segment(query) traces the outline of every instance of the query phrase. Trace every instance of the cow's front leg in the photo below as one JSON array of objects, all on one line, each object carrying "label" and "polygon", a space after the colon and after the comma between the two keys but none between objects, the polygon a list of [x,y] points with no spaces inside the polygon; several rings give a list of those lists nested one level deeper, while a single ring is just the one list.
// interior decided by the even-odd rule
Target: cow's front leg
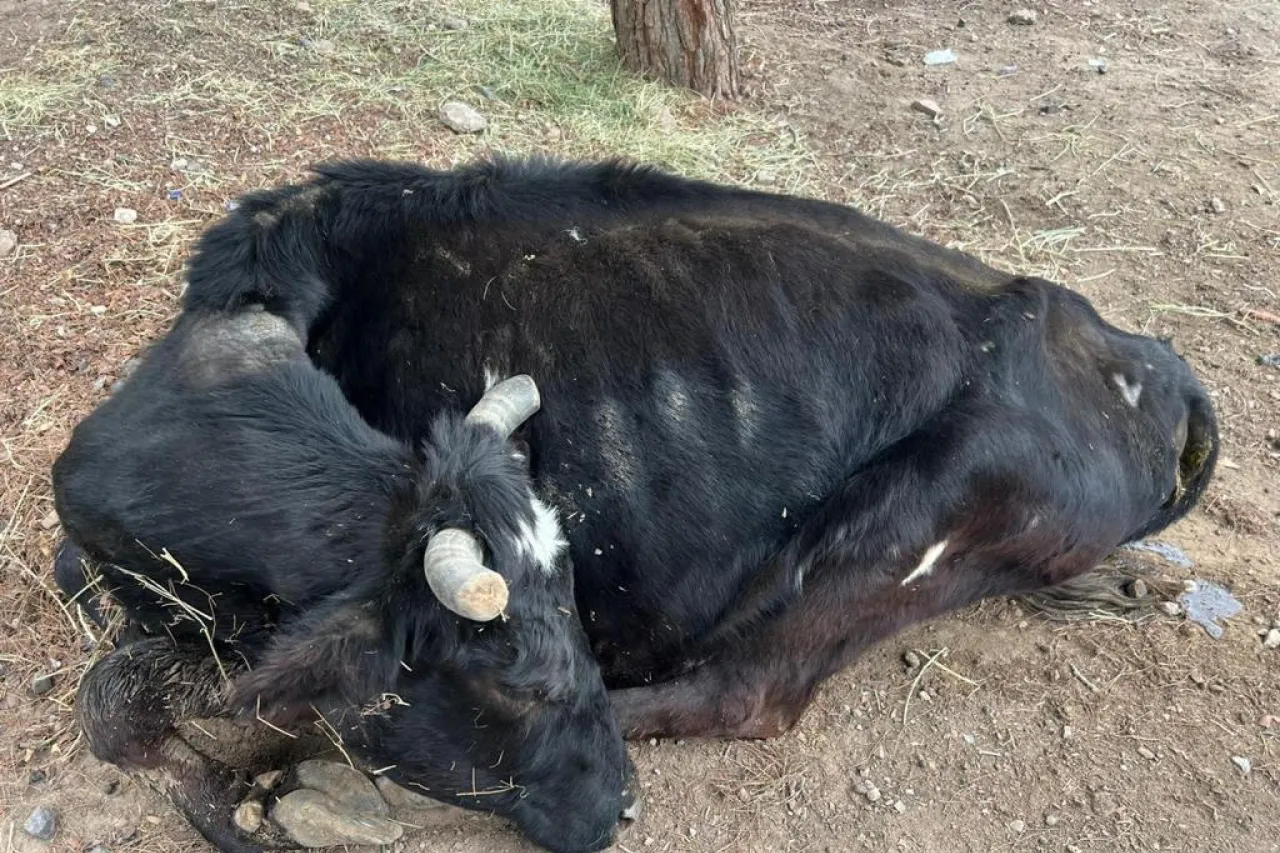
[{"label": "cow's front leg", "polygon": [[93,666],[82,681],[76,701],[77,718],[92,754],[127,771],[141,772],[165,793],[203,836],[224,853],[256,853],[262,848],[237,832],[230,818],[241,797],[252,789],[248,775],[205,756],[180,735],[176,727],[184,720],[216,716],[222,711],[226,675],[208,649],[181,647],[167,638],[145,640],[121,647]]}]

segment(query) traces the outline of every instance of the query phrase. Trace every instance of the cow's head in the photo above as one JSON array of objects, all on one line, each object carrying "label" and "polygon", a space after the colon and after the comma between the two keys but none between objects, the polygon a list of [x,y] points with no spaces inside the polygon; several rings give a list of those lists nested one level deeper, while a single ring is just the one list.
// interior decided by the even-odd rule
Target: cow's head
[{"label": "cow's head", "polygon": [[460,806],[497,812],[514,820],[531,839],[554,851],[584,853],[608,846],[620,819],[635,816],[634,772],[575,608],[572,571],[557,514],[536,496],[526,457],[512,443],[509,436],[539,407],[537,388],[528,377],[516,377],[494,386],[465,418],[455,413],[438,416],[418,456],[420,466],[397,492],[386,537],[385,575],[379,587],[347,589],[322,610],[285,629],[239,687],[239,698],[261,708],[312,705],[320,695],[336,731],[355,727],[371,761],[386,765],[385,774],[411,789]]},{"label": "cow's head", "polygon": [[1106,437],[1106,446],[1090,447],[1095,453],[1118,452],[1125,475],[1112,485],[1126,492],[1132,512],[1125,542],[1141,538],[1178,521],[1196,505],[1212,477],[1219,449],[1219,434],[1212,400],[1184,359],[1165,341],[1125,332],[1104,321],[1083,296],[1057,286],[1050,288],[1046,306],[1048,346],[1062,385],[1079,404],[1078,415],[1093,420],[1091,434]]}]

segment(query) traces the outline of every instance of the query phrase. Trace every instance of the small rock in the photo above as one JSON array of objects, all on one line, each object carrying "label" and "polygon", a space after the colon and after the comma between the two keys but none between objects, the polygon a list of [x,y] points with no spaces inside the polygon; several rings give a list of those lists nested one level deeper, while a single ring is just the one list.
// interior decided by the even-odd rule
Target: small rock
[{"label": "small rock", "polygon": [[270,816],[296,844],[306,847],[324,847],[344,845],[386,845],[397,841],[403,833],[402,825],[385,818],[359,814],[345,807],[317,790],[302,788],[291,792],[277,802],[271,810]]},{"label": "small rock", "polygon": [[138,215],[136,210],[129,208],[122,207],[115,209],[113,216],[115,221],[120,224],[131,224],[136,222]]},{"label": "small rock", "polygon": [[1137,753],[1142,757],[1148,760],[1152,761],[1156,760],[1156,754],[1148,748],[1144,746],[1137,747]]},{"label": "small rock", "polygon": [[1070,739],[1074,736],[1074,731],[1072,727],[1068,725],[1064,725],[1062,731],[1062,736],[1064,740]]},{"label": "small rock", "polygon": [[1276,368],[1280,368],[1280,353],[1272,353],[1270,354],[1264,354],[1259,356],[1258,363],[1263,366],[1267,366]]},{"label": "small rock", "polygon": [[95,305],[90,307],[90,313],[98,317],[104,316],[107,312],[107,307],[102,305]]},{"label": "small rock", "polygon": [[40,769],[38,769],[31,772],[29,776],[29,784],[38,784],[46,781],[47,775],[45,771]]},{"label": "small rock", "polygon": [[1088,59],[1088,65],[1099,74],[1106,74],[1109,68],[1107,60],[1103,58],[1096,57]]},{"label": "small rock", "polygon": [[0,258],[10,254],[17,248],[18,242],[17,236],[15,232],[8,230],[0,230]]},{"label": "small rock", "polygon": [[35,676],[32,681],[31,690],[34,695],[39,696],[46,694],[51,691],[55,683],[55,675],[52,673],[43,673]]},{"label": "small rock", "polygon": [[1177,602],[1169,601],[1165,601],[1160,604],[1160,608],[1167,616],[1176,617],[1182,614],[1182,608]]},{"label": "small rock", "polygon": [[1016,74],[1019,70],[1017,64],[1009,64],[1011,65],[1002,66],[997,72],[998,77],[1007,77]]},{"label": "small rock", "polygon": [[440,109],[439,118],[444,125],[457,133],[477,133],[483,131],[487,126],[487,121],[484,116],[467,104],[455,100],[444,104]]},{"label": "small rock", "polygon": [[955,63],[958,57],[954,50],[947,48],[928,52],[923,59],[926,66],[935,66]]},{"label": "small rock", "polygon": [[1129,584],[1128,591],[1130,597],[1136,599],[1144,598],[1148,593],[1148,588],[1145,582],[1141,579],[1135,579]]},{"label": "small rock", "polygon": [[1037,13],[1030,9],[1020,9],[1009,14],[1006,20],[1010,25],[1026,26],[1030,26],[1035,24],[1038,18]]},{"label": "small rock", "polygon": [[1009,823],[1009,829],[1016,834],[1021,834],[1025,832],[1026,826],[1024,820],[1016,819]]},{"label": "small rock", "polygon": [[1221,214],[1226,211],[1226,207],[1223,201],[1217,197],[1213,197],[1208,200],[1207,205],[1208,211],[1217,214]]},{"label": "small rock", "polygon": [[881,799],[882,795],[881,791],[873,784],[867,784],[864,795],[868,801],[873,803],[878,801]]},{"label": "small rock", "polygon": [[774,185],[777,181],[777,177],[775,173],[767,170],[762,170],[756,173],[755,178],[756,183],[763,185]]},{"label": "small rock", "polygon": [[110,128],[116,128],[120,126],[121,120],[117,115],[106,115],[103,120],[104,124]]},{"label": "small rock", "polygon": [[109,849],[105,846],[101,844],[95,844],[87,850],[87,853],[110,853]]},{"label": "small rock", "polygon": [[905,813],[906,809],[905,803],[901,800],[894,801],[893,807],[896,812],[900,814]]},{"label": "small rock", "polygon": [[255,800],[249,800],[239,804],[233,814],[233,821],[236,827],[242,831],[251,834],[255,833],[261,828],[264,817],[264,807],[261,801]]},{"label": "small rock", "polygon": [[905,665],[910,669],[914,669],[920,666],[922,662],[919,655],[914,651],[908,650],[902,654],[902,659]]},{"label": "small rock", "polygon": [[469,28],[469,21],[463,18],[457,17],[447,17],[440,20],[440,27],[446,30],[457,31],[464,30]]},{"label": "small rock", "polygon": [[911,109],[924,114],[929,117],[935,119],[942,114],[942,108],[933,99],[916,99],[911,104]]},{"label": "small rock", "polygon": [[359,771],[346,764],[308,759],[297,766],[297,780],[302,787],[317,791],[356,813],[383,816],[389,814],[388,806],[371,780]]},{"label": "small rock", "polygon": [[1263,641],[1264,648],[1269,649],[1276,649],[1280,648],[1280,629],[1272,628],[1267,633]]},{"label": "small rock", "polygon": [[39,523],[41,528],[44,530],[50,530],[57,526],[59,522],[59,518],[55,509],[51,509],[42,518]]},{"label": "small rock", "polygon": [[1047,827],[1054,827],[1058,825],[1061,819],[1055,814],[1049,814],[1044,817],[1044,822]]},{"label": "small rock", "polygon": [[23,829],[28,835],[43,841],[51,841],[56,835],[58,828],[58,815],[52,808],[45,806],[39,806],[32,812],[23,825]]},{"label": "small rock", "polygon": [[1248,775],[1251,771],[1251,762],[1249,758],[1242,756],[1232,756],[1231,759],[1232,763],[1236,765],[1243,775]]}]

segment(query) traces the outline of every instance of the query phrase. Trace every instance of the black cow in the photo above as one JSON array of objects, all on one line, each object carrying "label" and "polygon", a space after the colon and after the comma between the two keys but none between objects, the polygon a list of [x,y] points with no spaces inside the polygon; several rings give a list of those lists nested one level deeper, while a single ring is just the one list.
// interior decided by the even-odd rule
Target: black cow
[{"label": "black cow", "polygon": [[[572,682],[573,698],[595,709],[596,675],[583,675],[589,647],[624,735],[768,737],[792,726],[823,681],[869,645],[910,624],[991,596],[1028,592],[1078,577],[1115,547],[1174,523],[1195,505],[1212,475],[1219,442],[1211,400],[1171,346],[1107,325],[1081,296],[1042,279],[1009,275],[839,205],[712,185],[624,164],[497,160],[448,171],[370,161],[328,166],[309,184],[253,194],[205,236],[190,267],[184,322],[262,306],[307,335],[307,351],[372,427],[409,445],[429,437],[439,415],[469,407],[494,379],[525,372],[538,380],[544,408],[518,432],[545,522],[527,550],[540,553],[561,529],[572,561],[574,603],[585,635],[538,633],[558,646],[528,649],[526,635],[511,634],[515,652],[534,657],[544,681]],[[273,706],[399,690],[408,677],[385,665],[353,681],[351,659],[366,652],[386,665],[404,648],[393,613],[374,625],[305,601],[289,615],[253,600],[273,570],[254,557],[238,601],[276,628],[240,694]],[[79,474],[58,473],[59,507],[74,542],[94,557],[152,578],[164,566],[118,548],[174,477],[195,477],[230,449],[187,441],[183,456],[157,461],[133,480],[93,469],[92,461],[124,449],[81,450]],[[163,545],[208,567],[199,582],[225,584],[222,566],[275,550],[273,522],[244,515],[233,554],[216,544],[221,525],[250,494],[286,501],[285,472],[330,426],[283,419],[278,438],[296,448],[252,451],[259,467],[234,484],[197,482]],[[361,562],[329,593],[361,607],[420,553],[392,523],[378,559]],[[449,721],[457,706],[440,691],[427,704],[396,710],[364,742],[374,758],[392,756],[422,713]],[[334,525],[354,524],[363,507],[316,507],[317,524],[288,532],[299,576],[309,579],[308,554],[332,549]],[[471,701],[499,705],[509,714],[472,736],[485,742],[554,701],[536,691],[517,704],[499,690]],[[307,457],[316,482],[337,489],[370,474],[320,453]],[[582,753],[562,740],[527,747],[524,755],[562,774]],[[453,683],[493,684],[492,660],[465,657]],[[590,850],[601,844],[566,829],[537,839],[553,849]],[[431,746],[411,772],[438,778],[452,756]],[[564,813],[612,815],[627,802],[618,784],[607,809],[592,800]],[[168,424],[168,412],[140,415],[127,443]],[[130,381],[140,399],[166,396],[141,374]],[[403,600],[444,618],[421,590]],[[202,414],[180,419],[179,431],[202,432]],[[430,669],[434,646],[425,642],[415,660]],[[112,496],[137,490],[142,498],[126,505]],[[535,606],[559,609],[548,593]]]}]

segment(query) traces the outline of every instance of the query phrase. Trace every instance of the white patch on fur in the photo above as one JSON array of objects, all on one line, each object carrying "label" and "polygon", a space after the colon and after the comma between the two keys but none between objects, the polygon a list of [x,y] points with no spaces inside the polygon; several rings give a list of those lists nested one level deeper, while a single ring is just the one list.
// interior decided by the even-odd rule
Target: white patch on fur
[{"label": "white patch on fur", "polygon": [[1137,408],[1143,388],[1141,382],[1130,384],[1127,378],[1122,373],[1117,373],[1112,376],[1113,381],[1119,389],[1123,398],[1130,407]]},{"label": "white patch on fur", "polygon": [[530,492],[530,501],[534,516],[532,528],[527,522],[520,522],[520,534],[517,544],[517,552],[522,558],[532,557],[545,574],[554,574],[557,561],[567,546],[556,511],[544,503]]},{"label": "white patch on fur", "polygon": [[759,421],[759,407],[753,397],[749,388],[733,388],[730,394],[730,402],[737,422],[738,434],[741,442],[745,444],[751,442],[755,437]]},{"label": "white patch on fur", "polygon": [[677,423],[683,424],[687,420],[691,399],[686,384],[681,377],[673,373],[664,371],[660,374],[658,384],[670,417]]},{"label": "white patch on fur", "polygon": [[905,586],[916,580],[927,576],[931,574],[937,561],[948,545],[948,540],[944,540],[931,546],[926,551],[917,567],[903,580],[901,585]]}]

